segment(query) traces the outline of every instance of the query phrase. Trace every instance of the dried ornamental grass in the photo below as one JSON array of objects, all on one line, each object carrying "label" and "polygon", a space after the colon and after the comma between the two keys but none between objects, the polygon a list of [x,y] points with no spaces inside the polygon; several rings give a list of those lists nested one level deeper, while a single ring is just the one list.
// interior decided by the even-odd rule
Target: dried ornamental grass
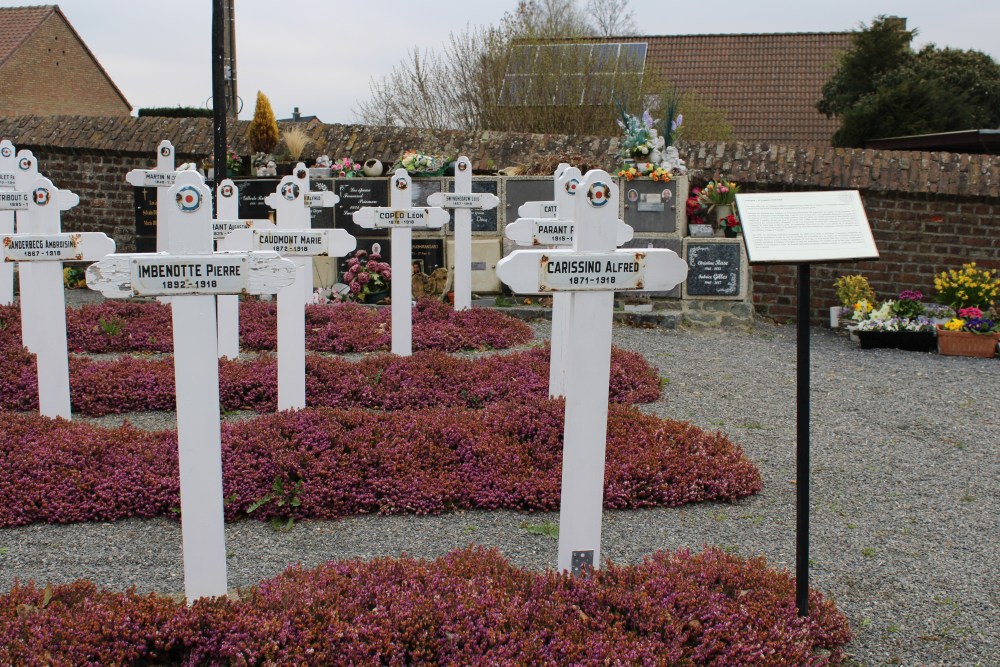
[{"label": "dried ornamental grass", "polygon": [[647,665],[813,667],[843,664],[843,645],[852,638],[845,616],[817,592],[810,592],[810,617],[796,616],[793,577],[770,569],[762,559],[744,560],[716,549],[655,554],[637,566],[611,565],[586,577],[530,572],[514,567],[496,551],[473,546],[432,561],[409,558],[331,562],[312,568],[295,567],[232,598],[202,599],[190,607],[159,596],[101,591],[86,581],[40,589],[32,584],[16,585],[0,599],[0,664],[313,665]]},{"label": "dried ornamental grass", "polygon": [[[541,400],[489,406],[483,409],[432,408],[379,414],[364,410],[306,409],[222,425],[222,456],[226,518],[232,520],[249,515],[259,519],[332,519],[355,514],[439,513],[463,509],[507,509],[550,511],[558,509],[562,454],[563,402]],[[0,413],[0,526],[113,520],[129,517],[173,516],[179,502],[176,432],[148,433],[127,425],[113,430],[59,419]],[[761,475],[738,446],[720,433],[710,433],[688,424],[645,415],[633,407],[610,407],[604,504],[609,510],[674,505],[710,500],[732,501],[762,489]]]}]

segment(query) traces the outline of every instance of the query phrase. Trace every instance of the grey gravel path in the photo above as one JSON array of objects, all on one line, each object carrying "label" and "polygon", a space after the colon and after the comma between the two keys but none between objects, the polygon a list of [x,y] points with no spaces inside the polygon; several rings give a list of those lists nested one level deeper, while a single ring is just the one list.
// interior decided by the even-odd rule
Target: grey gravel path
[{"label": "grey gravel path", "polygon": [[[1000,452],[1000,360],[969,359],[890,350],[865,350],[826,329],[814,329],[812,339],[812,586],[833,598],[849,618],[857,638],[847,647],[856,665],[1000,665],[1000,576],[997,572]],[[645,354],[666,380],[664,399],[642,408],[660,416],[688,420],[704,428],[722,430],[741,445],[763,472],[765,491],[733,505],[710,503],[679,508],[605,513],[603,554],[618,562],[636,562],[655,550],[715,544],[745,556],[764,556],[777,568],[795,568],[795,329],[761,322],[751,329],[633,329],[616,325],[615,344]],[[527,532],[524,525],[558,521],[558,515],[505,512],[466,512],[433,517],[366,516],[333,522],[306,521],[283,533],[252,520],[227,525],[230,586],[244,587],[276,574],[292,563],[311,565],[330,559],[408,554],[430,558],[471,543],[495,546],[518,565],[536,569],[555,566],[556,540]],[[15,578],[64,583],[84,576],[109,589],[172,592],[183,591],[179,525],[167,519],[64,526],[34,526],[0,531],[0,590],[7,590]],[[127,417],[152,429],[169,425],[174,415],[151,413]],[[541,339],[548,335],[548,323],[533,324]]]}]

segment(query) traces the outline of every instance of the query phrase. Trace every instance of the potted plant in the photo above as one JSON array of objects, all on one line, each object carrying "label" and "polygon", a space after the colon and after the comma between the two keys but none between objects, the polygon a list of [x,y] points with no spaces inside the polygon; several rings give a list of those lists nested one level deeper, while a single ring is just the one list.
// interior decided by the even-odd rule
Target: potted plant
[{"label": "potted plant", "polygon": [[868,307],[876,303],[876,296],[867,279],[861,275],[846,275],[837,279],[834,284],[836,295],[842,306],[834,306],[830,308],[830,328],[835,328],[852,319],[857,305],[864,301]]},{"label": "potted plant", "polygon": [[958,309],[957,316],[938,328],[938,352],[943,355],[991,358],[995,355],[1000,337],[1000,327],[994,321],[986,316],[980,308],[974,306]]},{"label": "potted plant", "polygon": [[714,213],[717,221],[727,217],[732,211],[736,195],[739,191],[739,187],[736,182],[719,178],[710,181],[700,190],[699,200],[709,213]]},{"label": "potted plant", "polygon": [[700,199],[700,188],[694,188],[691,193],[686,202],[686,213],[689,235],[698,237],[713,236],[713,227],[708,221],[707,217],[707,212]]},{"label": "potted plant", "polygon": [[722,225],[725,237],[730,238],[737,238],[742,231],[742,228],[738,217],[736,213],[731,213],[720,221],[721,226]]},{"label": "potted plant", "polygon": [[[293,168],[295,163],[300,161],[304,152],[306,145],[312,141],[301,127],[294,127],[281,134]],[[290,167],[288,173],[292,172]]]},{"label": "potted plant", "polygon": [[349,157],[343,157],[331,165],[331,170],[334,176],[345,177],[349,178],[359,176],[362,172],[363,167],[362,164],[354,161]]},{"label": "potted plant", "polygon": [[374,252],[370,254],[361,248],[347,262],[348,270],[342,275],[342,280],[347,286],[349,291],[344,295],[343,299],[366,303],[378,303],[384,300],[389,296],[392,273],[390,265],[381,261],[381,255]]},{"label": "potted plant", "polygon": [[918,292],[904,291],[898,300],[888,300],[878,308],[872,308],[867,301],[860,301],[855,313],[865,313],[865,317],[859,319],[855,331],[862,349],[881,348],[891,348],[914,351],[932,351],[936,348],[935,331],[935,323],[924,314],[924,307],[920,300],[923,296]]}]

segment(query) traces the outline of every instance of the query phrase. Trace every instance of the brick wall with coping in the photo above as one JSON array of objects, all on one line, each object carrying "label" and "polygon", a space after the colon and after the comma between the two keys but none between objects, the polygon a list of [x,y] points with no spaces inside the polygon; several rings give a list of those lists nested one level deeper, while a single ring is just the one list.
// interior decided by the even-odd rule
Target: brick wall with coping
[{"label": "brick wall with coping", "polygon": [[[859,189],[882,257],[875,261],[812,266],[813,319],[825,322],[828,307],[836,304],[832,283],[842,274],[863,273],[881,298],[890,298],[903,289],[918,289],[932,296],[934,274],[972,260],[985,269],[1000,267],[1000,156],[939,153],[682,142],[677,147],[690,168],[694,186],[718,174],[741,183],[744,192]],[[19,148],[30,148],[39,159],[40,169],[60,187],[71,189],[81,196],[81,206],[64,214],[64,227],[71,231],[100,230],[114,237],[123,251],[133,248],[134,212],[132,188],[123,180],[128,169],[153,167],[156,144],[168,137],[177,149],[178,162],[198,161],[212,152],[212,127],[210,119],[43,117],[0,118],[0,138],[8,138]],[[317,124],[304,127],[313,141],[307,149],[309,157],[325,153],[332,157],[377,158],[390,165],[405,149],[418,148],[435,153],[468,155],[478,171],[532,163],[545,156],[576,155],[613,168],[618,138],[432,130]],[[753,266],[753,301],[759,313],[781,320],[794,319],[796,268],[788,266]],[[229,144],[244,156],[250,152],[246,136],[247,121],[240,121],[229,126]]]}]

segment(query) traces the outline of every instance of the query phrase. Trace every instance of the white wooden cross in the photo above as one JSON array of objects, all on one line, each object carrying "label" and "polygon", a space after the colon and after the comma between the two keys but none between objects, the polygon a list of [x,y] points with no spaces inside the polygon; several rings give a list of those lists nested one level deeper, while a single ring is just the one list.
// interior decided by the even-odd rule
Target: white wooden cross
[{"label": "white wooden cross", "polygon": [[527,249],[515,251],[497,263],[497,276],[517,293],[537,293],[576,292],[567,339],[566,362],[567,373],[558,568],[576,573],[590,567],[599,568],[612,330],[613,299],[616,291],[668,291],[685,279],[688,266],[671,249],[616,249],[619,189],[607,172],[596,170],[588,172],[577,187],[572,218],[576,225],[573,249]]},{"label": "white wooden cross", "polygon": [[[59,190],[46,178],[38,177],[29,192],[7,191],[3,195],[23,195],[28,206],[28,215],[20,218],[17,233],[0,234],[0,257],[5,264],[19,263],[22,291],[22,316],[40,324],[34,331],[34,346],[37,358],[39,411],[42,416],[71,418],[71,414],[63,271],[62,261],[93,261],[115,251],[115,242],[103,233],[94,232],[70,234],[59,233],[61,212],[79,204],[79,197],[72,192]],[[26,273],[23,269],[29,263],[33,268]],[[26,285],[28,298],[23,291]]]},{"label": "white wooden cross", "polygon": [[156,249],[160,252],[165,251],[169,246],[165,221],[166,213],[161,201],[160,195],[174,184],[177,173],[175,169],[175,148],[169,140],[163,140],[157,146],[157,168],[152,170],[140,169],[130,170],[126,175],[126,181],[130,184],[137,187],[157,187],[157,240]]},{"label": "white wooden cross", "polygon": [[[28,317],[25,311],[27,303],[37,302],[37,298],[31,292],[36,282],[30,277],[36,267],[33,263],[23,263],[18,266],[22,336],[22,343],[30,352],[37,353],[38,348],[37,343],[43,323],[32,317]],[[33,183],[40,177],[37,161],[31,151],[23,149],[17,152],[15,159],[15,189],[25,193],[30,193]],[[16,220],[15,229],[19,229],[23,225],[29,225],[30,207],[16,209]]]},{"label": "white wooden cross", "polygon": [[300,409],[306,406],[305,385],[305,317],[306,289],[311,300],[312,256],[324,255],[337,256],[345,255],[356,247],[356,240],[343,229],[310,229],[310,208],[318,206],[327,207],[335,205],[339,198],[331,192],[308,193],[304,188],[302,180],[293,174],[284,176],[275,192],[268,195],[265,202],[276,211],[276,229],[239,229],[233,231],[219,243],[222,249],[269,250],[290,258],[296,268],[295,280],[277,293],[277,336],[278,410]]},{"label": "white wooden cross", "polygon": [[87,268],[87,285],[111,298],[169,295],[172,312],[183,550],[186,594],[189,604],[199,597],[225,595],[227,590],[222,485],[220,408],[216,329],[215,294],[272,293],[294,281],[295,265],[272,252],[213,253],[211,194],[201,175],[194,171],[178,172],[174,185],[167,190],[165,221],[169,246],[166,253],[112,254]]},{"label": "white wooden cross", "polygon": [[[239,190],[231,179],[226,178],[219,183],[216,194],[216,218],[212,221],[213,237],[217,242],[222,240],[231,232],[238,229],[274,229],[275,225],[270,220],[258,219],[238,219]],[[237,359],[239,355],[239,295],[219,295],[217,299],[219,358]]]},{"label": "white wooden cross", "polygon": [[454,193],[432,193],[427,199],[429,205],[455,210],[455,256],[454,260],[455,272],[453,285],[454,295],[454,310],[459,311],[471,308],[472,280],[472,228],[471,221],[472,209],[488,210],[495,208],[499,203],[499,197],[490,193],[472,193],[472,165],[468,157],[461,156],[456,160],[454,187]]},{"label": "white wooden cross", "polygon": [[[15,172],[15,147],[9,140],[3,139],[0,143],[0,194],[6,193],[16,189]],[[13,275],[13,263],[1,263],[0,268],[0,305],[9,305],[13,303]],[[0,234],[12,234],[15,230],[15,215],[14,210],[6,210],[0,204]]]},{"label": "white wooden cross", "polygon": [[392,353],[407,357],[412,353],[412,229],[439,229],[450,220],[448,213],[440,207],[412,207],[412,181],[405,169],[397,169],[391,178],[390,207],[363,207],[353,214],[354,223],[361,227],[372,229],[391,228],[391,311]]},{"label": "white wooden cross", "polygon": [[[578,168],[561,163],[554,174],[554,200],[550,202],[528,202],[519,208],[519,212],[541,212],[543,217],[523,217],[506,226],[505,234],[521,246],[571,247],[575,236],[575,224],[572,219],[575,194],[582,176]],[[552,295],[552,327],[550,346],[549,396],[553,398],[565,396],[566,366],[564,355],[574,296],[573,292],[557,292]],[[633,238],[633,229],[619,219],[617,225],[617,245],[621,246]]]}]

